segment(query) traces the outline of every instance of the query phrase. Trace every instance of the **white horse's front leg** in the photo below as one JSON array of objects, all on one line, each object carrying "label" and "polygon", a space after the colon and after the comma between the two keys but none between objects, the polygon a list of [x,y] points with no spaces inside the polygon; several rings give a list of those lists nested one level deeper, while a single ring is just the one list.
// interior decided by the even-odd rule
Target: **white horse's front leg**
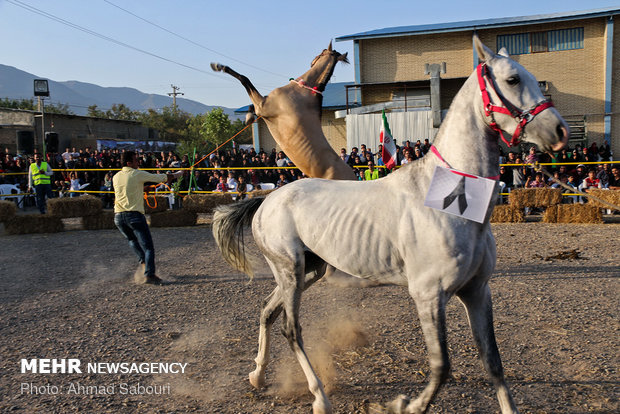
[{"label": "white horse's front leg", "polygon": [[458,296],[466,308],[474,339],[478,348],[484,367],[490,376],[495,387],[502,414],[518,414],[518,410],[505,381],[502,364],[496,342],[493,325],[492,304],[490,289],[486,282],[481,286],[473,287],[458,293]]},{"label": "white horse's front leg", "polygon": [[420,395],[414,400],[410,402],[408,398],[401,395],[387,407],[393,412],[421,414],[425,413],[439,389],[449,376],[450,366],[446,341],[445,314],[445,305],[446,297],[444,293],[440,291],[435,295],[425,297],[410,291],[418,309],[419,319],[426,343],[429,356],[429,362],[431,373],[429,382]]}]

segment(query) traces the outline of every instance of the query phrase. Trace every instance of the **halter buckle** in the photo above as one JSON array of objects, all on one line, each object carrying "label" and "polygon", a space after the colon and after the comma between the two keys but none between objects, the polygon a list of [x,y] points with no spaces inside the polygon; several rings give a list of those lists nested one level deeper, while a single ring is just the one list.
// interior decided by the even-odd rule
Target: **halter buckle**
[{"label": "halter buckle", "polygon": [[527,124],[528,123],[532,121],[531,120],[535,117],[534,116],[530,111],[526,112],[521,115],[521,119],[525,120]]}]

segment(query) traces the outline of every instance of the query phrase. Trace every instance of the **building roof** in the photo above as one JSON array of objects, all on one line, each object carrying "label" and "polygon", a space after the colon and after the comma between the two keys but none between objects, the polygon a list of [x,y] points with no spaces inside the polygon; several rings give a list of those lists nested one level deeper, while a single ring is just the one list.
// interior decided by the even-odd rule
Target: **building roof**
[{"label": "building roof", "polygon": [[[323,93],[323,97],[322,108],[333,110],[342,109],[347,107],[347,102],[346,98],[347,90],[346,86],[355,84],[352,82],[338,82],[334,83],[328,83]],[[233,110],[237,114],[241,114],[249,112],[249,105]],[[355,97],[349,96],[349,107],[360,105],[360,102],[355,102]]]},{"label": "building roof", "polygon": [[393,27],[380,29],[337,37],[335,41],[342,41],[401,36],[409,36],[427,34],[466,31],[517,26],[544,23],[584,19],[608,16],[620,14],[620,8],[616,7],[611,7],[584,11],[525,16],[498,18],[457,22]]}]

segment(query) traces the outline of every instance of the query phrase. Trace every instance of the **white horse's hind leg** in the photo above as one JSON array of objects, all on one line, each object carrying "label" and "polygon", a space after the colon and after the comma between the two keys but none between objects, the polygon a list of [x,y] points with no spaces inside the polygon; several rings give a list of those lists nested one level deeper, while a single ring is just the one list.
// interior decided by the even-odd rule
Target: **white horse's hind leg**
[{"label": "white horse's hind leg", "polygon": [[265,386],[265,369],[269,362],[269,355],[271,328],[277,318],[282,310],[282,300],[280,294],[280,289],[278,285],[265,300],[263,308],[261,312],[259,334],[259,342],[258,353],[255,361],[257,365],[255,370],[249,374],[249,381],[257,390]]},{"label": "white horse's hind leg", "polygon": [[505,382],[501,360],[497,346],[493,327],[492,304],[490,290],[486,282],[481,286],[469,287],[458,293],[457,295],[465,306],[468,316],[474,339],[478,348],[484,367],[490,376],[495,387],[502,414],[518,414],[518,410],[515,404],[511,394]]},{"label": "white horse's hind leg", "polygon": [[[271,329],[273,324],[280,314],[282,310],[282,303],[281,290],[278,285],[266,299],[265,299],[261,313],[259,333],[259,341],[258,353],[255,361],[257,365],[255,370],[249,374],[249,381],[257,390],[265,386],[265,370],[270,360],[269,356]],[[305,275],[304,291],[323,276],[326,272],[326,264]]]},{"label": "white horse's hind leg", "polygon": [[406,397],[400,396],[390,404],[389,409],[393,412],[421,414],[425,413],[442,384],[447,380],[450,370],[450,365],[446,340],[445,313],[445,303],[447,299],[446,295],[440,291],[435,295],[423,297],[410,291],[415,301],[429,356],[429,362],[431,373],[429,382],[420,395],[414,400],[410,402]]}]

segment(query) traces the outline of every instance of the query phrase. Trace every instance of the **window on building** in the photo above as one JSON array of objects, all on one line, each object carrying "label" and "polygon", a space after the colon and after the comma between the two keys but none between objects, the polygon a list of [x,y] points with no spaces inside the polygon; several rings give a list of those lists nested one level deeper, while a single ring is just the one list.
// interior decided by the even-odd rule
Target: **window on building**
[{"label": "window on building", "polygon": [[570,29],[565,29],[537,32],[515,34],[501,35],[497,36],[497,48],[498,52],[504,46],[510,55],[516,55],[534,53],[559,51],[564,50],[579,49],[583,49],[584,35],[583,28],[572,28]]},{"label": "window on building", "polygon": [[519,34],[501,35],[497,37],[497,48],[498,52],[503,46],[507,50],[510,55],[515,55],[526,54],[530,53],[530,48],[529,33],[523,33]]},{"label": "window on building", "polygon": [[531,49],[532,53],[544,52],[548,52],[547,39],[547,32],[532,32],[531,35]]},{"label": "window on building", "polygon": [[556,51],[576,49],[583,49],[584,33],[582,28],[576,28],[572,29],[554,30],[548,32],[548,39],[549,51]]}]

